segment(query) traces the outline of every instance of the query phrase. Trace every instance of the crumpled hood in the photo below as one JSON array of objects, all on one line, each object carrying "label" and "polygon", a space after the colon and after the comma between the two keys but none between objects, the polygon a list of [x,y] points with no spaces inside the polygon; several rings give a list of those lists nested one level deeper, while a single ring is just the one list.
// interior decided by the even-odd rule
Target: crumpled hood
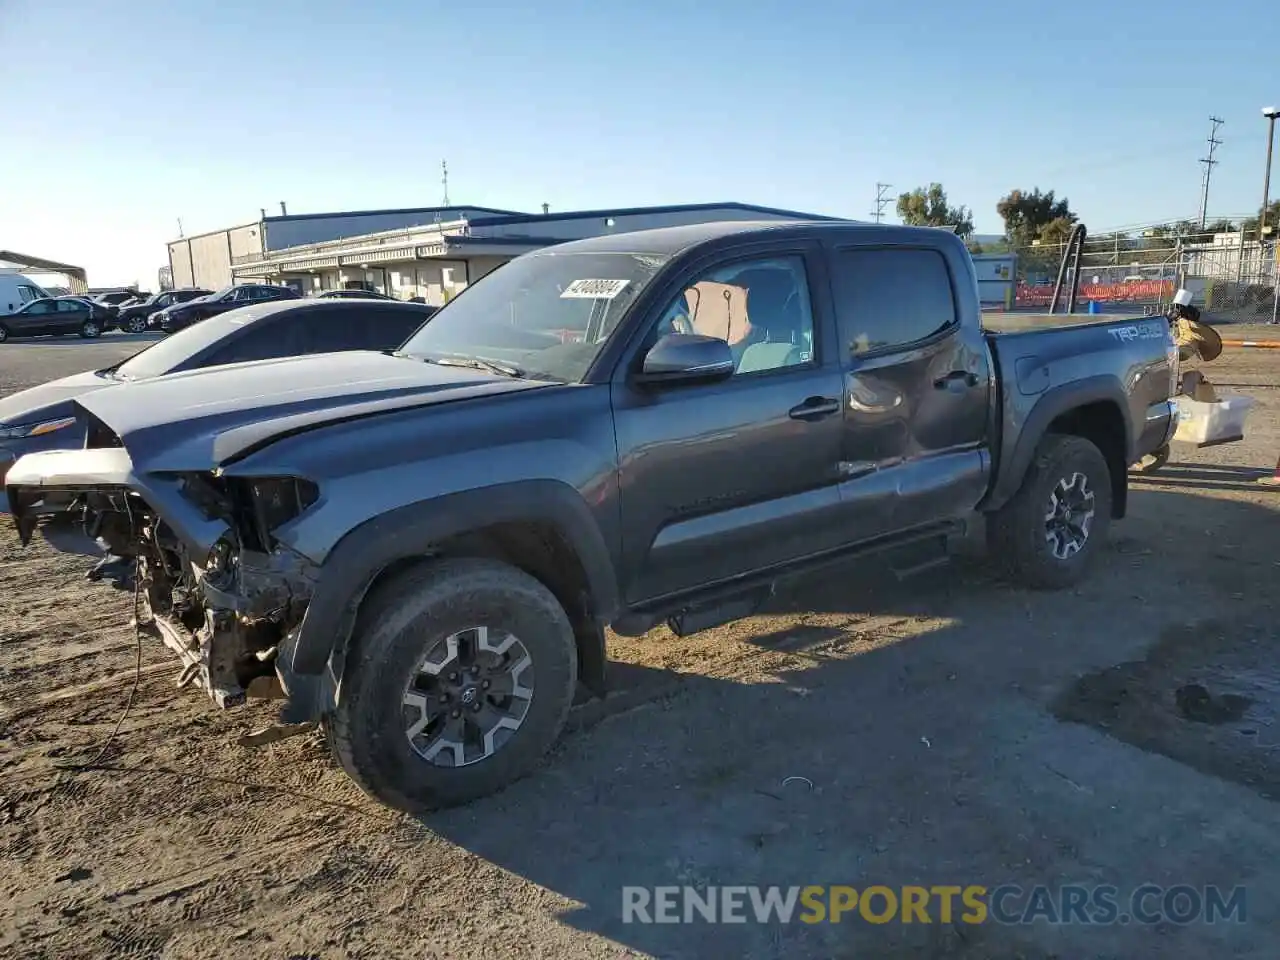
[{"label": "crumpled hood", "polygon": [[35,423],[70,415],[75,412],[69,401],[90,392],[113,386],[117,381],[88,371],[51,381],[47,383],[0,398],[0,425],[8,426]]},{"label": "crumpled hood", "polygon": [[244,363],[181,373],[120,385],[86,395],[77,403],[117,434],[138,472],[207,470],[277,437],[337,421],[402,409],[547,386],[545,382],[512,379],[466,368],[447,367],[375,352],[356,351]]}]

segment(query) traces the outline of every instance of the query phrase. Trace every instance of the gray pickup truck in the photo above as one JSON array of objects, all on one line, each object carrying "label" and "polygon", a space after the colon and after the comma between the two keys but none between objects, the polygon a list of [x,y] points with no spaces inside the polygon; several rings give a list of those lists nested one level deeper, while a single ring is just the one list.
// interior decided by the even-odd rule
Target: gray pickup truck
[{"label": "gray pickup truck", "polygon": [[1177,354],[1164,319],[981,317],[974,266],[961,242],[947,231],[844,223],[769,224],[737,222],[660,229],[568,243],[515,259],[455,298],[394,353],[349,353],[240,364],[103,389],[76,400],[90,425],[84,449],[26,455],[7,474],[9,506],[24,540],[74,519],[119,554],[136,557],[151,630],[185,661],[185,675],[228,708],[250,697],[283,698],[279,731],[321,723],[344,770],[381,801],[406,809],[461,803],[496,791],[534,767],[559,735],[577,691],[605,694],[605,627],[634,636],[665,622],[680,635],[753,614],[780,578],[859,554],[941,551],[983,513],[994,558],[1025,585],[1056,589],[1078,581],[1126,505],[1128,465],[1164,444],[1174,430]]}]

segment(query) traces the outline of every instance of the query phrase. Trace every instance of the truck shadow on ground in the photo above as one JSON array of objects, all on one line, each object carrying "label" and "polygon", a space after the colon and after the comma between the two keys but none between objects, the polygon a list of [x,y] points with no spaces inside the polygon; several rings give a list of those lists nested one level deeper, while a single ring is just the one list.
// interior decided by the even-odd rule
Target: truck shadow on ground
[{"label": "truck shadow on ground", "polygon": [[1272,469],[1263,467],[1255,468],[1228,465],[1170,462],[1151,474],[1131,473],[1130,480],[1137,490],[1155,485],[1163,485],[1211,490],[1261,490],[1257,483],[1258,479],[1272,475]]},{"label": "truck shadow on ground", "polygon": [[[724,652],[749,663],[723,678],[632,664],[615,666],[616,698],[576,712],[571,733],[545,768],[495,797],[421,819],[428,829],[567,900],[563,922],[658,957],[1043,957],[1151,950],[1153,929],[982,925],[953,922],[871,924],[851,914],[843,923],[626,923],[623,887],[845,884],[1035,884],[1082,877],[1132,888],[1155,874],[1203,884],[1229,866],[1235,877],[1266,869],[1280,850],[1273,827],[1237,796],[1195,770],[1242,781],[1232,771],[1272,762],[1260,749],[1243,768],[1206,762],[1214,750],[1175,746],[1204,736],[1205,727],[1162,707],[1190,677],[1218,684],[1199,667],[1198,645],[1168,639],[1192,620],[1215,617],[1215,635],[1252,638],[1234,654],[1237,675],[1248,671],[1257,713],[1240,721],[1257,727],[1274,706],[1259,690],[1280,682],[1254,661],[1276,662],[1277,634],[1252,629],[1270,620],[1272,513],[1252,503],[1135,489],[1130,519],[1094,575],[1078,590],[1038,595],[1000,583],[983,564],[967,562],[901,583],[852,563],[790,586]],[[1144,676],[1159,736],[1143,736],[1143,722],[1128,715],[1125,731],[1108,731],[1107,691],[1124,700],[1124,681],[1088,682],[1119,664],[1143,663],[1153,650],[1165,666]],[[1272,932],[1256,922],[1247,928],[1201,925],[1161,931],[1161,956],[1194,957],[1266,944]],[[1215,805],[1218,822],[1232,825],[1211,836],[1178,825],[1198,803]],[[1115,738],[1091,732],[1085,723],[1183,764],[1136,761]],[[1107,830],[1117,804],[1149,811],[1143,831],[1127,821]],[[675,638],[661,629],[647,639],[680,650],[715,639]],[[1226,597],[1208,567],[1250,601],[1221,609]],[[771,618],[799,611],[815,621],[780,627]],[[866,637],[859,625],[876,615],[891,615]],[[1150,831],[1177,838],[1157,847]]]}]

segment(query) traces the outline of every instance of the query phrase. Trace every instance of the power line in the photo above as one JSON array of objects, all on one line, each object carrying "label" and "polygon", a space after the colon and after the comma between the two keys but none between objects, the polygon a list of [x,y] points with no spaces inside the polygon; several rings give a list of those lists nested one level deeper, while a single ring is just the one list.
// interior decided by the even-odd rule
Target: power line
[{"label": "power line", "polygon": [[890,184],[877,182],[876,187],[875,211],[871,215],[877,224],[881,223],[883,216],[883,209],[891,202],[891,198],[887,197],[886,192],[893,186]]},{"label": "power line", "polygon": [[1218,129],[1225,121],[1215,116],[1209,116],[1212,124],[1211,134],[1208,140],[1209,147],[1208,156],[1198,161],[1205,166],[1202,178],[1200,216],[1200,226],[1203,230],[1206,224],[1210,183],[1213,166],[1219,162],[1215,157],[1216,148],[1223,142],[1216,137]]}]

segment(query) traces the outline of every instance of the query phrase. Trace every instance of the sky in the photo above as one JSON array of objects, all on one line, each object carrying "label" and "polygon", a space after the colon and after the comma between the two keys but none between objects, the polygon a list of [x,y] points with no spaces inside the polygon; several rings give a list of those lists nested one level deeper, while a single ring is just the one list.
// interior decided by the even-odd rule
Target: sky
[{"label": "sky", "polygon": [[542,0],[535,2],[396,0],[0,0],[0,247],[86,266],[93,287],[132,283],[154,288],[169,239],[250,221],[286,202],[290,213],[437,205],[441,200],[440,161],[447,158],[451,202],[532,211],[736,201],[863,219],[873,212],[877,182],[892,184],[892,195],[937,180],[953,202],[972,208],[978,234],[1002,232],[994,204],[1011,189],[1040,187],[1066,197],[1092,231],[1197,215],[1210,114],[1223,119],[1210,199],[1210,217],[1252,215],[1261,203],[1267,129],[1261,108],[1280,102],[1280,56],[1273,0],[1078,2],[774,0]]}]

